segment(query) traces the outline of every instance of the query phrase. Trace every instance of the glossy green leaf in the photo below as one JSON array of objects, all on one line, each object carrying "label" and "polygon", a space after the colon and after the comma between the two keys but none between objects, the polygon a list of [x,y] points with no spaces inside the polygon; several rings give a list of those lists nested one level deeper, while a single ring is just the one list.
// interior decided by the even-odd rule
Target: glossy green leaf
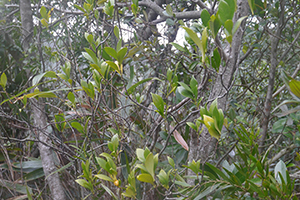
[{"label": "glossy green leaf", "polygon": [[76,122],[72,122],[71,125],[71,126],[77,130],[81,133],[84,134],[84,129],[80,123]]},{"label": "glossy green leaf", "polygon": [[163,169],[162,168],[157,176],[158,177],[161,184],[167,189],[169,188],[169,177]]},{"label": "glossy green leaf", "polygon": [[170,165],[174,168],[175,168],[175,164],[173,159],[171,157],[167,156],[168,161]]},{"label": "glossy green leaf", "polygon": [[202,63],[206,62],[205,61],[205,54],[207,50],[207,42],[208,38],[207,27],[203,30],[202,35],[202,39],[201,37],[202,41],[202,47],[200,48],[202,55]]},{"label": "glossy green leaf", "polygon": [[200,49],[204,48],[202,46],[202,42],[198,36],[192,29],[185,27],[182,28],[187,32],[187,33],[193,41],[199,48]]},{"label": "glossy green leaf", "polygon": [[47,28],[49,27],[49,25],[47,21],[46,21],[44,17],[42,20],[41,18],[41,22],[43,25],[44,26]]},{"label": "glossy green leaf", "polygon": [[183,86],[179,86],[177,89],[180,94],[184,96],[189,98],[194,99],[194,97],[193,93],[189,90],[185,89]]},{"label": "glossy green leaf", "polygon": [[184,52],[188,52],[187,49],[180,45],[176,43],[172,42],[173,43],[169,43],[171,44],[178,50]]},{"label": "glossy green leaf", "polygon": [[6,87],[7,81],[7,77],[5,73],[2,73],[0,80],[0,84],[4,89]]},{"label": "glossy green leaf", "polygon": [[154,182],[154,181],[153,177],[149,174],[146,174],[145,173],[138,175],[137,178],[139,181],[144,182],[150,183],[153,184]]},{"label": "glossy green leaf", "polygon": [[190,81],[190,86],[193,93],[196,98],[198,94],[198,83],[196,79],[195,79],[193,75]]},{"label": "glossy green leaf", "polygon": [[232,35],[233,23],[231,19],[228,20],[227,19],[224,25],[225,28],[228,33],[228,35]]},{"label": "glossy green leaf", "polygon": [[280,177],[279,178],[279,173],[281,174],[286,185],[287,181],[286,173],[287,169],[285,164],[281,159],[276,165],[274,169],[275,177],[279,184],[283,184],[283,183]]},{"label": "glossy green leaf", "polygon": [[209,13],[206,9],[203,9],[201,12],[201,18],[203,25],[207,27],[209,24],[210,17],[211,17]]},{"label": "glossy green leaf", "polygon": [[299,98],[300,98],[300,81],[293,79],[289,81],[289,85],[291,92]]},{"label": "glossy green leaf", "polygon": [[71,92],[69,92],[67,96],[67,97],[74,105],[75,101],[75,97],[73,93]]},{"label": "glossy green leaf", "polygon": [[219,18],[218,18],[214,15],[213,14],[210,18],[209,25],[209,27],[212,32],[213,38],[216,38],[217,35],[221,26],[221,22],[220,22]]},{"label": "glossy green leaf", "polygon": [[114,35],[118,38],[116,39],[120,39],[120,36],[119,31],[120,33],[118,26],[115,26],[114,29]]},{"label": "glossy green leaf", "polygon": [[85,188],[88,188],[86,189],[92,190],[92,185],[87,182],[86,180],[82,179],[76,179],[75,181],[80,185]]},{"label": "glossy green leaf", "polygon": [[211,59],[213,69],[214,68],[218,73],[219,69],[221,62],[221,57],[219,53],[218,48],[215,48],[213,52],[213,55]]},{"label": "glossy green leaf", "polygon": [[136,151],[137,158],[142,162],[145,162],[144,151],[143,149],[137,148]]},{"label": "glossy green leaf", "polygon": [[[43,77],[47,77],[56,78],[56,73],[52,71],[47,71],[47,72],[37,75],[32,79],[32,85],[34,85],[38,84]],[[1,79],[2,81],[2,77],[1,75]]]},{"label": "glossy green leaf", "polygon": [[250,9],[252,13],[253,16],[254,14],[255,0],[248,0],[248,2]]},{"label": "glossy green leaf", "polygon": [[165,104],[161,96],[157,95],[158,94],[151,93],[153,102],[156,107],[158,110],[157,110],[159,114],[163,117],[164,117],[164,106]]},{"label": "glossy green leaf", "polygon": [[123,48],[119,51],[118,50],[117,57],[117,61],[120,63],[122,63],[127,52],[127,48],[125,47]]},{"label": "glossy green leaf", "polygon": [[83,10],[85,9],[76,4],[74,4],[74,7],[85,13],[87,11]]},{"label": "glossy green leaf", "polygon": [[118,59],[118,55],[115,49],[114,49],[110,47],[105,47],[104,49],[107,54],[117,60]]},{"label": "glossy green leaf", "polygon": [[234,13],[236,9],[236,1],[234,0],[220,0],[219,6],[218,9],[218,18],[219,18],[221,23],[224,25],[227,20],[232,20]]},{"label": "glossy green leaf", "polygon": [[94,39],[93,35],[86,32],[85,34],[85,38],[89,43],[91,45],[93,43]]},{"label": "glossy green leaf", "polygon": [[43,6],[41,6],[40,13],[42,18],[46,18],[44,19],[48,20],[47,9]]},{"label": "glossy green leaf", "polygon": [[111,178],[103,174],[98,174],[94,176],[96,177],[103,180],[107,181],[114,182]]},{"label": "glossy green leaf", "polygon": [[237,30],[240,26],[240,24],[241,24],[243,20],[247,18],[247,16],[245,16],[240,18],[239,18],[234,25],[232,31],[232,35],[234,35]]},{"label": "glossy green leaf", "polygon": [[107,64],[114,70],[118,72],[120,71],[120,68],[119,67],[115,62],[111,61],[106,61]]},{"label": "glossy green leaf", "polygon": [[122,195],[126,196],[124,197],[135,198],[136,194],[136,193],[132,188],[128,187],[127,187],[124,193],[122,193]]},{"label": "glossy green leaf", "polygon": [[197,130],[197,128],[195,124],[191,122],[186,122],[188,126],[195,130],[196,132]]},{"label": "glossy green leaf", "polygon": [[154,177],[154,157],[152,153],[150,153],[147,157],[145,161],[145,166],[149,174],[153,177]]}]

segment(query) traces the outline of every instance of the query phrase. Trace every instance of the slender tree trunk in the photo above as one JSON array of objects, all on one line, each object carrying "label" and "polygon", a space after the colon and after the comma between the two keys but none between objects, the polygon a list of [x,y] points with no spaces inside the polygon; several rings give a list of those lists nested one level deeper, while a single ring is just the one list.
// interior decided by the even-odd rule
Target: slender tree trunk
[{"label": "slender tree trunk", "polygon": [[[227,56],[228,60],[227,61],[226,66],[220,68],[220,73],[223,73],[218,76],[209,97],[210,100],[215,100],[213,99],[218,98],[218,108],[225,110],[226,108],[227,97],[231,84],[232,84],[233,76],[237,68],[237,63],[240,53],[240,48],[242,44],[243,32],[245,25],[244,21],[233,37],[231,47]],[[200,138],[199,145],[191,139],[190,144],[190,148],[191,148],[189,157],[189,161],[194,160],[192,159],[198,160],[199,158],[203,162],[210,156],[215,147],[217,140],[211,137],[206,127],[202,133],[201,132]],[[249,9],[248,2],[244,0],[238,0],[237,3],[238,8],[233,20],[234,22],[241,17],[249,15]]]},{"label": "slender tree trunk", "polygon": [[271,109],[272,98],[274,87],[275,78],[276,72],[276,68],[278,64],[277,57],[277,51],[278,45],[280,38],[280,36],[284,26],[284,14],[285,12],[284,7],[285,1],[283,0],[281,2],[280,0],[280,5],[281,11],[279,20],[276,32],[276,36],[271,36],[271,64],[269,74],[269,81],[266,98],[264,108],[264,112],[261,121],[261,130],[260,135],[261,137],[259,143],[260,147],[259,149],[260,153],[262,152],[264,143],[267,135],[268,125],[270,117]]},{"label": "slender tree trunk", "polygon": [[[57,169],[54,162],[53,156],[53,152],[49,146],[43,144],[47,144],[51,145],[51,142],[46,131],[47,127],[48,127],[46,113],[45,115],[42,99],[37,100],[33,98],[31,102],[31,107],[33,115],[34,122],[35,132],[41,142],[38,144],[42,162],[43,166],[44,173],[50,188],[52,198],[55,200],[64,200],[65,198],[64,190],[60,181],[58,173],[54,173]],[[31,44],[33,39],[33,22],[31,6],[31,0],[20,0],[20,10],[22,26],[22,30],[23,42],[22,44],[24,51],[27,51]],[[29,75],[29,71],[27,75]]]}]

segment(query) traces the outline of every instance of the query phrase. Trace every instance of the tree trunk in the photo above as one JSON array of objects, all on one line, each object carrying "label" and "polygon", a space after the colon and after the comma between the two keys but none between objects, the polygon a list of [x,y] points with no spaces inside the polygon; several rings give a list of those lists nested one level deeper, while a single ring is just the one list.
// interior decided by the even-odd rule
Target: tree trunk
[{"label": "tree trunk", "polygon": [[261,137],[259,143],[260,146],[259,149],[260,154],[263,150],[263,146],[267,135],[268,125],[270,117],[271,109],[272,98],[274,87],[276,71],[276,68],[278,64],[277,57],[277,51],[278,45],[283,28],[284,20],[284,14],[285,12],[284,7],[285,1],[283,0],[281,2],[280,0],[280,5],[281,11],[279,20],[276,32],[276,36],[271,36],[271,64],[269,74],[269,82],[266,97],[264,108],[264,112],[261,121],[261,130],[260,135]]},{"label": "tree trunk", "polygon": [[[44,173],[50,188],[52,198],[55,200],[64,200],[65,198],[64,190],[60,181],[58,173],[54,173],[57,169],[54,162],[53,156],[53,152],[50,146],[51,142],[48,136],[49,133],[46,133],[47,126],[47,118],[45,113],[43,103],[41,98],[37,100],[33,98],[31,102],[31,107],[33,115],[34,122],[35,134],[37,135],[40,142],[38,145],[40,153],[43,166]],[[33,21],[31,8],[31,4],[30,0],[20,0],[20,10],[22,26],[22,33],[23,39],[22,44],[24,51],[27,51],[31,44],[33,37]],[[27,75],[29,75],[29,70]]]},{"label": "tree trunk", "polygon": [[[216,79],[216,81],[212,90],[209,97],[210,103],[215,99],[218,98],[218,108],[224,110],[226,109],[227,96],[233,80],[233,76],[237,68],[237,62],[239,58],[240,50],[241,44],[242,46],[243,31],[245,27],[245,22],[243,22],[233,37],[231,47],[227,56],[228,59],[225,66],[220,68],[220,74]],[[217,140],[211,137],[206,127],[201,134],[200,137],[199,145],[196,145],[195,141],[191,140],[190,143],[190,154],[195,154],[189,156],[189,161],[201,159],[203,163],[211,154],[215,147]],[[238,8],[233,20],[234,22],[240,18],[248,15],[249,9],[248,2],[243,0],[238,0],[237,3]]]}]

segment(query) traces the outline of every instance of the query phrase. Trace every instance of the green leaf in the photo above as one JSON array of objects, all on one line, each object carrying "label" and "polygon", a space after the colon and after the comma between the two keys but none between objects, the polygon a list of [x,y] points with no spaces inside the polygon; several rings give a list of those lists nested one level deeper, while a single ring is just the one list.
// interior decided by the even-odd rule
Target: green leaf
[{"label": "green leaf", "polygon": [[144,182],[150,183],[153,184],[154,182],[154,181],[153,177],[149,174],[146,174],[145,173],[138,175],[137,178],[139,181]]},{"label": "green leaf", "polygon": [[220,0],[220,1],[217,14],[219,19],[220,19],[221,23],[224,25],[227,20],[232,20],[234,13],[236,9],[236,4],[235,0]]},{"label": "green leaf", "polygon": [[109,47],[105,47],[104,49],[106,53],[117,60],[118,59],[118,55],[116,51],[117,50],[112,49],[114,48]]},{"label": "green leaf", "polygon": [[233,29],[232,30],[232,35],[234,35],[237,30],[240,26],[240,24],[241,24],[243,20],[247,18],[247,16],[246,16],[239,18],[234,25]]},{"label": "green leaf", "polygon": [[218,48],[215,48],[213,52],[213,55],[211,59],[212,63],[212,67],[218,72],[219,71],[219,67],[221,63],[221,58],[219,53]]},{"label": "green leaf", "polygon": [[221,22],[220,22],[219,18],[214,15],[213,14],[210,18],[209,24],[209,28],[210,28],[212,32],[213,38],[217,38],[216,37],[221,26]]},{"label": "green leaf", "polygon": [[125,47],[121,49],[117,54],[117,61],[120,63],[122,63],[127,52],[127,48]]},{"label": "green leaf", "polygon": [[74,4],[74,7],[85,13],[87,11],[83,10],[85,9],[76,4]]},{"label": "green leaf", "polygon": [[30,98],[38,97],[45,98],[57,98],[57,96],[53,93],[50,91],[43,92],[37,91],[35,91],[35,92],[27,94],[26,96],[25,94],[25,97]]},{"label": "green leaf", "polygon": [[47,21],[43,18],[42,20],[41,18],[41,22],[47,29],[48,27],[49,26]]},{"label": "green leaf", "polygon": [[71,92],[69,92],[67,96],[67,97],[74,105],[75,101],[75,97],[73,93]]},{"label": "green leaf", "polygon": [[168,161],[170,165],[174,168],[175,168],[175,164],[173,159],[171,157],[167,156]]},{"label": "green leaf", "polygon": [[198,93],[198,83],[196,79],[194,77],[193,75],[190,81],[190,85],[191,89],[192,90],[195,97],[197,97]]},{"label": "green leaf", "polygon": [[103,180],[107,181],[114,182],[111,178],[103,174],[98,174],[94,176],[96,177]]},{"label": "green leaf", "polygon": [[173,12],[172,8],[170,4],[169,3],[166,7],[166,12],[171,18],[173,16]]},{"label": "green leaf", "polygon": [[194,200],[198,200],[202,199],[207,196],[214,192],[215,192],[215,191],[221,184],[222,183],[219,183],[215,184],[211,186],[210,186],[203,191],[201,191],[201,193],[197,196],[196,196]]},{"label": "green leaf", "polygon": [[[32,85],[34,85],[38,84],[43,77],[47,77],[56,78],[56,73],[52,71],[48,71],[46,72],[35,76],[32,81]],[[2,80],[2,77],[1,78]]]},{"label": "green leaf", "polygon": [[119,139],[117,134],[115,134],[111,139],[111,140],[108,145],[111,145],[111,148],[109,148],[113,153],[115,151],[116,152],[118,148],[119,143]]},{"label": "green leaf", "polygon": [[41,17],[46,19],[47,21],[48,19],[47,10],[43,5],[40,10]]},{"label": "green leaf", "polygon": [[92,185],[91,185],[84,179],[79,179],[75,180],[77,183],[83,187],[88,188],[86,189],[92,190]]},{"label": "green leaf", "polygon": [[287,181],[286,173],[287,169],[285,164],[281,159],[276,165],[274,169],[275,177],[279,184],[283,184],[283,183],[279,175],[279,173],[281,174],[286,185]]},{"label": "green leaf", "polygon": [[209,13],[206,9],[203,9],[201,13],[201,18],[203,25],[207,27],[209,24],[210,17],[211,17]]},{"label": "green leaf", "polygon": [[71,125],[71,126],[77,130],[81,133],[84,134],[84,129],[80,123],[76,122],[72,122]]},{"label": "green leaf", "polygon": [[103,189],[111,196],[115,199],[117,200],[118,198],[110,189],[103,184],[100,184]]},{"label": "green leaf", "polygon": [[121,194],[124,195],[125,197],[134,198],[135,198],[136,194],[136,193],[131,187],[127,187],[125,192]]},{"label": "green leaf", "polygon": [[85,39],[90,43],[88,44],[92,44],[94,40],[94,39],[93,35],[86,32],[85,35]]},{"label": "green leaf", "polygon": [[147,157],[145,162],[145,166],[149,174],[154,178],[154,157],[152,153],[150,153]]},{"label": "green leaf", "polygon": [[151,93],[153,102],[156,107],[158,110],[157,110],[159,114],[163,117],[164,117],[164,106],[165,104],[161,96],[157,95],[158,94]]},{"label": "green leaf", "polygon": [[293,79],[289,81],[289,85],[291,92],[299,98],[300,98],[300,81]]},{"label": "green leaf", "polygon": [[228,33],[228,35],[232,35],[233,23],[231,19],[228,20],[227,19],[224,25],[225,28]]},{"label": "green leaf", "polygon": [[177,50],[185,52],[188,52],[187,49],[176,43],[172,42],[169,44],[172,44]]},{"label": "green leaf", "polygon": [[114,62],[112,61],[106,61],[107,64],[114,70],[118,72],[120,72],[119,66]]},{"label": "green leaf", "polygon": [[202,42],[198,36],[192,29],[185,27],[182,28],[185,29],[185,30],[190,37],[199,48],[199,49],[203,49]]},{"label": "green leaf", "polygon": [[63,131],[66,125],[66,123],[65,118],[63,113],[59,114],[58,114],[54,116],[55,120],[55,125],[59,131]]},{"label": "green leaf", "polygon": [[196,131],[197,131],[197,128],[195,124],[191,122],[186,122],[188,126],[192,128]]},{"label": "green leaf", "polygon": [[100,167],[104,169],[104,170],[108,172],[109,170],[106,165],[107,163],[108,162],[103,159],[99,157],[96,157],[96,160]]},{"label": "green leaf", "polygon": [[120,40],[119,29],[116,25],[114,28],[114,33],[118,40],[119,38]]},{"label": "green leaf", "polygon": [[0,80],[0,84],[4,89],[6,87],[7,81],[7,77],[5,73],[2,73]]},{"label": "green leaf", "polygon": [[190,187],[192,186],[187,183],[183,181],[175,181],[175,184],[179,185],[183,187]]},{"label": "green leaf", "polygon": [[162,168],[157,176],[158,177],[161,184],[167,189],[169,188],[169,177],[163,169]]},{"label": "green leaf", "polygon": [[136,151],[137,158],[142,162],[145,162],[144,151],[143,149],[137,148]]},{"label": "green leaf", "polygon": [[182,86],[181,86],[177,88],[178,92],[182,95],[189,98],[194,99],[193,91],[192,93],[191,91],[186,89]]},{"label": "green leaf", "polygon": [[191,88],[183,82],[178,82],[181,86],[193,94],[193,92]]},{"label": "green leaf", "polygon": [[248,0],[248,2],[250,9],[252,13],[253,16],[254,14],[254,10],[253,12],[255,5],[255,0]]}]

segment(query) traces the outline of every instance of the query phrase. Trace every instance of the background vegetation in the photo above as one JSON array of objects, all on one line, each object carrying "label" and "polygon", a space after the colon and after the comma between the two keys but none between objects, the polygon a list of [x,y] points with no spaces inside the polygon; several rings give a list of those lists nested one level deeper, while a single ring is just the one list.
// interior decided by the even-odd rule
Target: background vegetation
[{"label": "background vegetation", "polygon": [[194,0],[190,1],[148,0],[97,0],[74,1],[44,0],[0,0],[0,7],[0,150],[0,197],[4,199],[177,199],[299,199],[299,151],[300,139],[299,114],[300,82],[296,79],[300,68],[300,30],[299,22],[300,0]]}]

